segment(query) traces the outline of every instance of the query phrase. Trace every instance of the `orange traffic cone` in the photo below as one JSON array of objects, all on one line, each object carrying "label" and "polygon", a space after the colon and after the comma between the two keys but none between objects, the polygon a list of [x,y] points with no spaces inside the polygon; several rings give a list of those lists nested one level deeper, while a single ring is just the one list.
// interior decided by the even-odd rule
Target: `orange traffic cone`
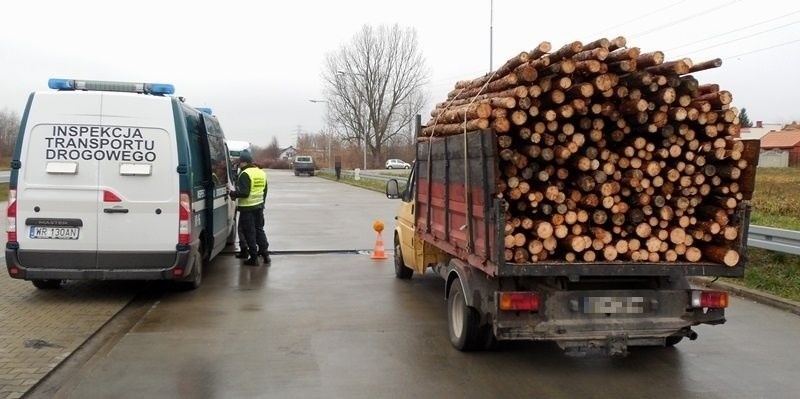
[{"label": "orange traffic cone", "polygon": [[384,245],[381,232],[378,232],[374,250],[371,256],[371,259],[379,260],[388,259],[385,253]]}]

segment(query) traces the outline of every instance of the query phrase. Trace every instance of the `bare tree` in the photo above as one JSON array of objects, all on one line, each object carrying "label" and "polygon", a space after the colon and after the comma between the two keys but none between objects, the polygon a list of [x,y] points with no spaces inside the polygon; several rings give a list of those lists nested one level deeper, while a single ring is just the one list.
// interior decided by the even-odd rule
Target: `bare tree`
[{"label": "bare tree", "polygon": [[280,156],[280,149],[277,137],[273,136],[273,137],[269,145],[266,149],[266,156],[267,156],[271,159],[278,159]]},{"label": "bare tree", "polygon": [[0,113],[0,158],[7,159],[11,157],[13,151],[20,126],[20,119],[17,113],[6,108],[4,108]]},{"label": "bare tree", "polygon": [[330,124],[336,126],[333,130],[343,141],[363,148],[365,143],[373,166],[381,155],[383,147],[394,140],[397,136],[406,134],[414,116],[421,111],[426,102],[426,94],[423,89],[428,77],[428,70],[418,46],[416,31],[412,29],[402,29],[397,25],[374,28],[366,25],[353,38],[351,42],[341,47],[338,51],[328,54],[323,74]]}]

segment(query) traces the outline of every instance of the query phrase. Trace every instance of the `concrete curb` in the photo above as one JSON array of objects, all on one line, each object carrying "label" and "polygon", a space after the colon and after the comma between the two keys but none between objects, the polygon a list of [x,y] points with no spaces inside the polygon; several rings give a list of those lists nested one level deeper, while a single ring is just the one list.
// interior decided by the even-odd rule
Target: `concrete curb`
[{"label": "concrete curb", "polygon": [[713,278],[703,277],[694,277],[690,279],[695,284],[727,291],[736,295],[750,299],[763,304],[787,311],[800,316],[800,302],[798,302],[783,298],[764,292],[744,287],[739,285],[717,280],[715,282]]}]

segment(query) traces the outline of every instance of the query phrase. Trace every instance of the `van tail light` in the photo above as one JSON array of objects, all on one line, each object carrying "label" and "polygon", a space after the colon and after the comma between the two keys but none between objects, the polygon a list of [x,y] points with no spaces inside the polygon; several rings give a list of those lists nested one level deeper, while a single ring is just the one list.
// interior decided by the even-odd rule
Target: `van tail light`
[{"label": "van tail light", "polygon": [[727,292],[719,291],[713,291],[693,290],[691,293],[691,301],[690,308],[714,308],[719,309],[728,307],[729,297]]},{"label": "van tail light", "polygon": [[16,189],[10,189],[9,194],[7,210],[7,242],[17,242],[16,218],[17,214],[16,193]]},{"label": "van tail light", "polygon": [[120,197],[118,196],[113,192],[108,190],[104,190],[103,193],[103,201],[106,202],[120,202],[122,201]]},{"label": "van tail light", "polygon": [[188,245],[189,244],[191,232],[190,227],[190,220],[192,212],[189,193],[184,192],[180,194],[179,213],[179,227],[178,244]]},{"label": "van tail light", "polygon": [[499,302],[498,300],[500,310],[513,311],[530,311],[534,312],[538,311],[540,304],[539,292],[499,292]]}]

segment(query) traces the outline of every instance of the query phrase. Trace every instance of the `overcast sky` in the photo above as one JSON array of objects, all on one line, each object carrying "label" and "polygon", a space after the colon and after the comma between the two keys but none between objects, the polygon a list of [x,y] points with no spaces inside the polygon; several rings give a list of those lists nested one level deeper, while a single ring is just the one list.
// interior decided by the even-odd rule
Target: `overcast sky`
[{"label": "overcast sky", "polygon": [[[391,1],[365,0],[256,2],[232,0],[222,1],[58,1],[4,0],[0,36],[0,106],[22,113],[29,92],[47,89],[47,80],[51,77],[172,83],[190,105],[212,107],[228,137],[266,146],[275,135],[283,147],[294,143],[298,127],[305,133],[320,131],[324,125],[325,103],[310,103],[309,99],[322,99],[321,71],[325,54],[348,42],[362,25],[396,24],[417,29],[420,46],[431,73],[429,86],[431,105],[443,100],[456,81],[480,76],[489,70],[490,0],[415,0]],[[493,0],[494,68],[513,56],[547,40],[556,48],[577,39],[586,43],[602,37],[626,36],[629,46],[640,47],[643,52],[662,50],[670,60],[687,56],[698,62],[719,57],[725,62],[721,68],[696,74],[701,83],[717,83],[734,94],[734,106],[746,108],[752,121],[787,122],[800,119],[800,70],[800,5],[783,0],[641,1],[580,1]]]}]

